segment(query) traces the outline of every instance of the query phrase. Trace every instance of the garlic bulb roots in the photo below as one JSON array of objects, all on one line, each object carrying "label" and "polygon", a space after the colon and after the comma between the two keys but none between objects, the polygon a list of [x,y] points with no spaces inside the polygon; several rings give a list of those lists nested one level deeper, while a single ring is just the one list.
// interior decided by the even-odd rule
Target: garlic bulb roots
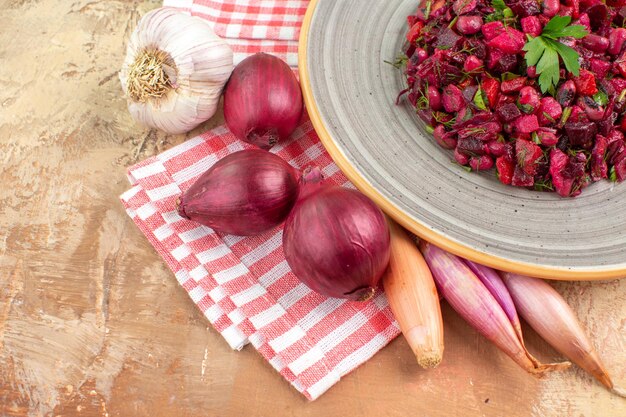
[{"label": "garlic bulb roots", "polygon": [[212,117],[216,111],[223,88],[233,70],[233,53],[228,44],[213,32],[209,24],[200,18],[191,16],[170,8],[159,8],[148,13],[141,19],[129,41],[126,57],[119,75],[123,89],[127,97],[129,110],[133,118],[141,124],[173,134],[185,133]]}]

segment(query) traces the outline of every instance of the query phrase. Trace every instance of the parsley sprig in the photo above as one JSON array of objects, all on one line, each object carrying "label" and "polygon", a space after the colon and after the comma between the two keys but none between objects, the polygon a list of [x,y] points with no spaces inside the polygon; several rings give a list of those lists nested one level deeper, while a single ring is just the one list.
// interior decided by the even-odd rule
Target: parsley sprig
[{"label": "parsley sprig", "polygon": [[578,61],[579,55],[575,50],[559,41],[559,38],[567,37],[582,38],[589,33],[583,25],[574,25],[568,26],[571,21],[571,16],[555,16],[546,24],[540,36],[533,38],[529,36],[529,40],[524,46],[523,50],[526,51],[525,59],[528,66],[536,66],[536,70],[539,75],[539,83],[542,93],[546,93],[551,87],[556,87],[560,78],[559,56],[563,62],[567,71],[578,77],[580,71],[580,66]]},{"label": "parsley sprig", "polygon": [[514,14],[512,10],[505,4],[504,0],[493,0],[491,5],[494,9],[494,12],[486,16],[485,21],[487,22],[500,21],[504,21],[514,18]]}]

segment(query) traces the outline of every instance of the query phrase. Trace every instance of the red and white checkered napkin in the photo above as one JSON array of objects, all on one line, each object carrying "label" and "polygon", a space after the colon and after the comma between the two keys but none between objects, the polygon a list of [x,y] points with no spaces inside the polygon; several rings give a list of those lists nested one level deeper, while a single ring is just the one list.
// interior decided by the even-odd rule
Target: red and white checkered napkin
[{"label": "red and white checkered napkin", "polygon": [[236,64],[249,55],[258,52],[266,52],[278,56],[293,67],[297,67],[297,56],[299,32],[309,1],[307,0],[164,0],[164,6],[178,8],[205,19],[211,23],[216,34],[228,41],[234,52],[234,60]]},{"label": "red and white checkered napkin", "polygon": [[[249,341],[264,356],[275,369],[309,399],[315,399],[346,374],[367,360],[400,333],[382,292],[369,302],[359,303],[324,297],[300,283],[290,270],[282,251],[282,227],[254,237],[223,236],[208,228],[182,218],[176,213],[175,200],[204,172],[217,161],[230,153],[251,147],[237,139],[224,127],[220,127],[129,168],[129,178],[133,187],[120,197],[128,213],[169,266],[182,286],[212,324],[233,348],[240,349]],[[339,185],[351,186],[323,148],[306,115],[289,142],[276,146],[272,150],[295,167],[301,169],[312,164],[320,166],[327,177]],[[288,4],[297,10],[305,9],[306,1],[238,1],[212,2],[207,0],[200,2],[184,1],[186,8],[209,7],[207,14],[220,21],[216,10],[228,10],[231,16],[237,13],[237,25],[251,26],[262,9],[265,17],[273,12],[257,5],[274,5],[279,16],[275,21],[289,21],[284,16]],[[242,4],[255,10],[248,18],[245,10],[239,11]],[[227,32],[230,23],[220,23]]]}]

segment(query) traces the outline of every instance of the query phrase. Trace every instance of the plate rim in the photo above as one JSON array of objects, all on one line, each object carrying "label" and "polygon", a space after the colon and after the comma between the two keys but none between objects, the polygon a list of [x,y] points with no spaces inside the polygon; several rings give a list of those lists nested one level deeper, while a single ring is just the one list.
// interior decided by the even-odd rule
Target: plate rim
[{"label": "plate rim", "polygon": [[577,267],[567,268],[560,268],[515,261],[482,252],[476,249],[453,240],[432,230],[425,225],[413,219],[384,196],[363,178],[337,145],[323,123],[321,115],[314,98],[307,67],[308,59],[307,54],[309,35],[315,10],[320,0],[310,0],[301,28],[298,45],[298,68],[303,98],[312,124],[324,147],[340,169],[357,188],[376,203],[389,217],[419,237],[451,253],[481,264],[500,270],[547,279],[574,281],[589,280],[603,280],[617,278],[622,278],[626,276],[626,267],[589,269]]}]

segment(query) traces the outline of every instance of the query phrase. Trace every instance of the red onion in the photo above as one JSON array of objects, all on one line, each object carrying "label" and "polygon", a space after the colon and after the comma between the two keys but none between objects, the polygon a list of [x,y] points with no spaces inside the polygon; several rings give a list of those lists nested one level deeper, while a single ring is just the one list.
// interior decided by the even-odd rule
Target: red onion
[{"label": "red onion", "polygon": [[178,204],[178,212],[183,217],[207,226],[222,233],[245,236],[255,235],[277,226],[284,221],[296,201],[298,193],[298,172],[277,155],[258,149],[252,149],[233,153],[220,160],[199,178],[180,198]]},{"label": "red onion", "polygon": [[282,60],[274,56],[263,53],[258,53],[247,58],[236,66],[226,87],[224,95],[224,113],[226,124],[236,137],[265,149],[269,149],[279,141],[288,138],[298,125],[303,109],[302,95],[299,84],[291,68]]},{"label": "red onion", "polygon": [[296,276],[309,287],[322,295],[359,301],[365,301],[373,296],[376,286],[387,267],[390,257],[390,233],[382,211],[370,200],[361,193],[324,182],[319,168],[308,168],[303,175],[299,198],[286,222],[283,237],[284,252],[289,265]]}]

